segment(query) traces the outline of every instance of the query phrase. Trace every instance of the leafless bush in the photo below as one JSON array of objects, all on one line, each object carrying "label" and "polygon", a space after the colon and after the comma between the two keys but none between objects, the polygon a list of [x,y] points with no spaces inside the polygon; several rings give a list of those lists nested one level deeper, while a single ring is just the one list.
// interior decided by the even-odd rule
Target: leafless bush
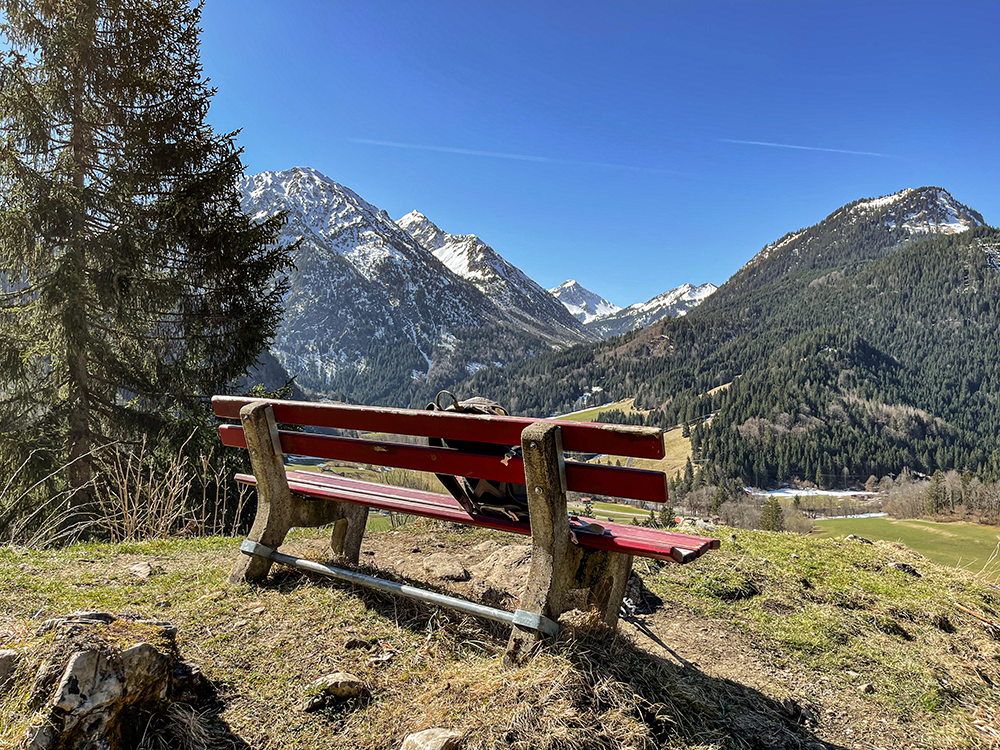
[{"label": "leafless bush", "polygon": [[74,542],[94,524],[91,517],[81,517],[74,501],[78,490],[68,489],[48,491],[54,480],[65,479],[66,470],[76,461],[92,458],[93,452],[88,453],[58,468],[19,492],[14,490],[22,473],[26,470],[37,452],[33,452],[12,474],[0,492],[0,546],[14,545],[32,548],[50,547]]},{"label": "leafless bush", "polygon": [[886,492],[887,501],[884,507],[885,511],[896,518],[918,518],[926,513],[926,485],[908,482],[895,484]]},{"label": "leafless bush", "polygon": [[[103,452],[100,462],[100,470],[95,482],[97,525],[103,535],[115,542],[168,537],[172,535],[219,535],[227,532],[233,523],[239,521],[248,493],[243,484],[234,490],[225,461],[213,461],[212,453],[193,459],[184,458],[184,444],[165,466],[154,459],[144,438],[137,450],[115,445]],[[232,522],[229,513],[231,500],[234,504],[235,515]]]},{"label": "leafless bush", "polygon": [[760,527],[761,509],[749,503],[744,502],[726,501],[719,507],[719,515],[723,524],[731,527],[745,529],[756,529]]},{"label": "leafless bush", "polygon": [[785,530],[791,532],[805,535],[811,533],[815,526],[815,522],[800,511],[786,509],[784,513],[784,522]]},{"label": "leafless bush", "polygon": [[686,495],[683,501],[685,508],[691,511],[694,515],[706,516],[711,510],[717,488],[713,486],[706,486],[694,490]]},{"label": "leafless bush", "polygon": [[390,512],[389,516],[390,522],[390,526],[395,529],[405,526],[413,519],[413,516],[405,513],[394,512]]}]

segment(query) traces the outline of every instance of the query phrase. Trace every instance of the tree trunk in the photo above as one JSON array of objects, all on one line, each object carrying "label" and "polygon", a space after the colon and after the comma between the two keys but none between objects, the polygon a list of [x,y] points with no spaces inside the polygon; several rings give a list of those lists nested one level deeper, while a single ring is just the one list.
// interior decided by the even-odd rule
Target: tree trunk
[{"label": "tree trunk", "polygon": [[[89,395],[89,382],[86,315],[87,264],[86,253],[86,211],[78,202],[72,218],[66,262],[68,266],[68,286],[64,306],[62,323],[66,338],[66,355],[68,390],[68,428],[67,437],[68,479],[72,493],[70,501],[73,512],[67,520],[68,525],[78,525],[87,522],[92,512],[92,480],[94,472],[91,452],[94,446]],[[82,201],[86,184],[87,162],[87,138],[83,107],[84,95],[84,80],[81,66],[74,77],[72,134],[71,139],[73,183],[78,201]]]}]

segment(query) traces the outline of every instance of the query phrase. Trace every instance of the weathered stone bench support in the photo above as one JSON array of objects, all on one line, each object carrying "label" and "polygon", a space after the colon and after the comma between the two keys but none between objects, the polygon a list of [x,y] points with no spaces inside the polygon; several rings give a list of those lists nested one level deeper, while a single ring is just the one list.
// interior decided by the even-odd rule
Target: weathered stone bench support
[{"label": "weathered stone bench support", "polygon": [[614,552],[573,547],[578,553],[572,588],[589,589],[587,604],[589,609],[597,610],[606,624],[614,628],[618,621],[621,606],[632,567],[633,556]]},{"label": "weathered stone bench support", "polygon": [[[520,609],[539,613],[556,622],[565,609],[570,589],[588,589],[588,606],[599,611],[604,622],[612,626],[616,625],[632,563],[632,556],[600,550],[587,550],[571,543],[567,509],[565,465],[560,428],[550,423],[537,422],[522,431],[522,448],[531,522],[532,558],[528,580],[519,605]],[[515,662],[526,656],[543,636],[540,632],[514,626],[508,643],[507,658]]]},{"label": "weathered stone bench support", "polygon": [[[555,621],[564,610],[567,596],[573,580],[572,555],[570,550],[569,527],[566,500],[566,478],[560,426],[539,421],[523,429],[521,438],[531,526],[532,554],[528,579],[520,600],[519,609],[539,613]],[[514,626],[508,644],[507,657],[515,662],[528,655],[542,635],[538,632]]]},{"label": "weathered stone bench support", "polygon": [[[331,539],[331,551],[333,558],[358,563],[367,517],[367,508],[356,504],[304,499],[291,493],[288,485],[274,413],[270,403],[256,402],[242,407],[240,412],[253,472],[256,478],[257,514],[247,538],[272,549],[280,547],[290,529],[298,527],[316,527],[334,523]],[[229,583],[260,582],[267,577],[273,561],[263,557],[240,555],[230,574]]]},{"label": "weathered stone bench support", "polygon": [[[566,494],[566,477],[561,428],[549,422],[537,422],[524,428],[521,438],[531,522],[532,564],[519,609],[557,621],[566,608],[570,589],[588,589],[588,606],[598,610],[605,623],[615,626],[632,563],[631,555],[584,548],[571,543]],[[332,523],[331,550],[334,560],[358,563],[369,508],[358,504],[304,497],[290,492],[272,405],[264,402],[255,402],[241,407],[240,415],[256,481],[257,513],[248,539],[273,550],[280,547],[290,529],[316,527]],[[257,555],[240,556],[230,573],[230,583],[257,582],[266,579],[273,561]],[[508,644],[508,658],[516,662],[530,653],[543,636],[539,630],[514,626]]]}]

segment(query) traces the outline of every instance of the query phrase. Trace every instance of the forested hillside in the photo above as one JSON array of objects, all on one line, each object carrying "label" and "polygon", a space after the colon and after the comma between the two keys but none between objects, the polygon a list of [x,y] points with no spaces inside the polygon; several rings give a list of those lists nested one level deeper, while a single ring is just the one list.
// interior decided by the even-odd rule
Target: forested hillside
[{"label": "forested hillside", "polygon": [[583,346],[506,368],[480,371],[466,385],[465,391],[490,396],[526,413],[551,414],[568,408],[591,387],[600,386],[606,402],[635,395],[637,407],[651,410],[645,421],[666,426],[688,423],[700,462],[727,475],[762,484],[798,477],[830,485],[911,469],[928,472],[938,468],[979,471],[992,477],[1000,473],[998,398],[1000,394],[1000,275],[1000,233],[937,187],[849,205],[815,227],[788,236],[763,251],[704,304],[687,315],[594,347]]}]

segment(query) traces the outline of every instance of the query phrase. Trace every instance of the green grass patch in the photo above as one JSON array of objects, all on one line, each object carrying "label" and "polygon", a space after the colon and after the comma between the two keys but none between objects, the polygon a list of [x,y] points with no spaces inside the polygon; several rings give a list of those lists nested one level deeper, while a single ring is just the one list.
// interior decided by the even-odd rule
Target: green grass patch
[{"label": "green grass patch", "polygon": [[[996,705],[1000,699],[1000,631],[963,612],[962,607],[1000,624],[1000,591],[969,572],[942,567],[891,541],[877,541],[871,545],[835,538],[816,538],[786,534],[720,529],[717,535],[726,540],[721,548],[686,566],[667,566],[646,583],[663,598],[684,604],[707,617],[720,619],[747,633],[766,648],[840,680],[850,673],[857,684],[872,684],[871,711],[888,711],[902,719],[927,722],[936,738],[929,746],[950,746],[943,737],[963,736],[960,747],[975,747],[976,731],[968,724],[965,708],[982,704]],[[920,575],[915,577],[891,566],[895,563],[910,563]],[[848,529],[861,536],[876,536],[863,530],[871,525]]]},{"label": "green grass patch", "polygon": [[636,411],[633,406],[634,402],[634,398],[629,398],[618,402],[606,404],[582,411],[566,415],[555,417],[558,419],[582,422],[591,422],[596,420],[601,412],[615,410],[619,410],[627,414]]},{"label": "green grass patch", "polygon": [[962,522],[950,523],[938,523],[920,520],[899,520],[886,517],[873,518],[856,518],[817,520],[815,535],[820,538],[840,537],[853,534],[869,539],[901,543],[938,564],[962,568],[982,576],[987,580],[994,583],[1000,582],[1000,528]]},{"label": "green grass patch", "polygon": [[[615,637],[583,615],[565,620],[562,638],[521,666],[501,666],[508,628],[451,612],[279,568],[264,584],[229,586],[224,582],[237,552],[238,539],[174,540],[138,545],[80,545],[50,552],[0,548],[0,646],[28,649],[39,619],[85,608],[132,613],[175,623],[180,653],[199,666],[219,695],[203,708],[211,729],[222,733],[212,745],[309,750],[347,749],[372,750],[400,746],[406,734],[437,725],[465,731],[468,747],[555,750],[620,747],[689,749],[766,747],[771,736],[789,737],[787,748],[809,746],[811,731],[788,719],[780,701],[649,655],[626,639]],[[302,710],[309,682],[332,671],[349,671],[365,681],[365,696],[308,714]],[[0,747],[15,746],[31,719],[29,706],[20,699],[31,687],[38,664],[20,670],[14,690],[0,697]],[[473,543],[502,535],[460,533],[436,525],[403,531],[418,545]],[[317,554],[326,532],[298,530],[287,540],[291,551]],[[155,565],[157,573],[146,580],[131,575],[129,567],[139,560]]]}]

